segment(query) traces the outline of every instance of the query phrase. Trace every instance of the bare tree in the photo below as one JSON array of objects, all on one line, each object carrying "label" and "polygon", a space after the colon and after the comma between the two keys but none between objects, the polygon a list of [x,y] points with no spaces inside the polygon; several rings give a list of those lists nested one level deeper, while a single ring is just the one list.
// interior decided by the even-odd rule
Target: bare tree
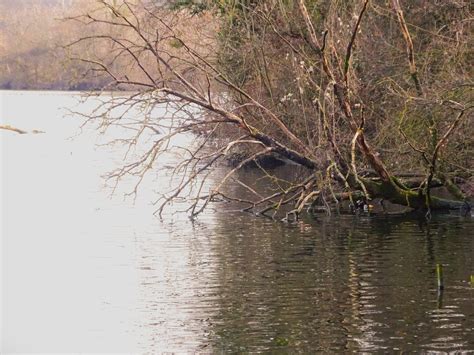
[{"label": "bare tree", "polygon": [[[127,0],[118,1],[96,0],[97,7],[80,16],[71,19],[84,23],[89,33],[70,44],[68,48],[82,48],[91,42],[98,50],[87,55],[80,51],[73,59],[89,65],[89,74],[108,78],[110,84],[103,89],[125,89],[133,91],[130,95],[106,102],[94,113],[88,116],[88,121],[100,122],[101,127],[123,126],[134,133],[120,141],[135,147],[144,136],[156,138],[139,157],[110,175],[117,180],[126,175],[136,175],[138,185],[146,173],[156,167],[158,156],[172,149],[181,149],[184,153],[181,163],[175,170],[179,183],[161,199],[157,212],[161,214],[165,205],[184,195],[190,199],[190,215],[195,217],[214,199],[241,202],[247,211],[272,215],[283,206],[290,206],[288,215],[298,216],[305,206],[321,203],[327,204],[357,195],[368,201],[375,198],[383,198],[395,203],[426,211],[462,209],[466,201],[448,200],[432,196],[430,188],[439,171],[437,167],[440,153],[457,127],[471,114],[472,107],[453,100],[443,100],[438,103],[455,115],[441,134],[433,135],[431,152],[424,151],[408,141],[415,154],[421,154],[426,164],[426,175],[419,186],[413,188],[391,172],[369,140],[366,133],[368,112],[359,75],[353,64],[359,34],[370,5],[368,0],[359,1],[353,9],[347,31],[338,31],[335,22],[339,15],[336,8],[326,8],[325,31],[320,34],[305,1],[299,0],[285,10],[300,18],[300,28],[294,29],[280,17],[271,17],[272,13],[285,6],[277,0],[271,0],[256,4],[240,3],[238,10],[250,24],[246,29],[249,38],[239,38],[239,42],[252,41],[249,52],[255,62],[258,58],[257,87],[251,88],[223,66],[219,48],[234,45],[216,37],[223,19],[208,11],[197,15],[185,10],[178,11],[147,2]],[[278,189],[264,196],[238,178],[236,172],[249,162],[270,154],[276,154],[302,167],[302,173],[295,179],[278,185]],[[299,99],[293,97],[291,92],[280,97],[283,85],[276,85],[272,74],[271,54],[259,53],[258,38],[271,34],[274,47],[284,48],[281,53],[291,53],[293,73]],[[406,44],[409,69],[419,100],[430,100],[423,91],[415,60],[413,43],[399,3],[394,0],[392,9]],[[214,167],[234,151],[244,149],[249,153],[229,171],[219,183],[209,188],[204,183]],[[231,180],[245,187],[253,198],[228,195],[223,187]],[[190,146],[176,147],[172,140],[186,132],[199,135],[199,139]],[[302,117],[289,118],[283,107],[287,100],[302,108]],[[144,117],[126,120],[127,111],[140,107]],[[155,118],[152,107],[165,107],[167,113]],[[374,171],[375,177],[360,172]],[[253,20],[263,24],[258,30]],[[306,98],[308,89],[315,95]],[[261,167],[267,176],[276,177]],[[123,108],[117,116],[117,108]],[[464,198],[458,189],[458,197]]]}]

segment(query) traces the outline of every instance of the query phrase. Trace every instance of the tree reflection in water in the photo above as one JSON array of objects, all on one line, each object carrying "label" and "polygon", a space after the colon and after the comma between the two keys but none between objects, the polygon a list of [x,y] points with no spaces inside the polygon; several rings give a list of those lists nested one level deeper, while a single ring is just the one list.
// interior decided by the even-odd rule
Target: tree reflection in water
[{"label": "tree reflection in water", "polygon": [[[243,214],[228,213],[218,208],[214,250],[219,265],[217,274],[219,289],[218,311],[210,329],[214,335],[211,340],[214,347],[221,350],[254,352],[282,348],[293,351],[402,351],[474,349],[472,292],[468,283],[470,273],[474,266],[471,253],[474,245],[470,230],[474,227],[472,220],[446,216],[433,218],[431,222],[403,217],[388,217],[320,216],[316,218],[306,218],[293,225],[277,223]],[[435,271],[437,262],[445,265],[446,288],[442,305],[438,297]]]}]

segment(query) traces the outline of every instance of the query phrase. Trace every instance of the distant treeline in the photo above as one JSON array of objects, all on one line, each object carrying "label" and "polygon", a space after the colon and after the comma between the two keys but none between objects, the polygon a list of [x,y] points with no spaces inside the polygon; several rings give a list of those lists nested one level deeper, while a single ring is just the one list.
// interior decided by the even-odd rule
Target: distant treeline
[{"label": "distant treeline", "polygon": [[0,89],[5,90],[87,90],[100,88],[108,83],[104,80],[94,80],[90,78],[82,78],[79,74],[79,69],[69,62],[61,49],[47,48],[35,48],[25,53],[17,54],[7,58],[2,58],[0,66]]},{"label": "distant treeline", "polygon": [[[85,35],[90,34],[97,30],[97,26],[90,26],[78,20],[77,16],[86,12],[95,13],[100,6],[96,1],[87,0],[0,0],[0,89],[33,90],[77,90],[104,89],[111,82],[110,78],[90,70],[87,64],[76,59],[90,53],[99,55],[113,49],[103,46],[99,43],[95,46],[74,46],[76,52],[72,53],[67,45]],[[172,3],[167,0],[152,0],[153,6],[166,6]],[[127,63],[115,63],[116,66],[127,66]],[[104,28],[111,27],[104,24]],[[76,51],[80,47],[80,54]],[[123,87],[114,89],[127,89]]]},{"label": "distant treeline", "polygon": [[71,55],[64,49],[64,45],[72,41],[83,29],[81,24],[76,21],[65,21],[64,18],[74,16],[88,6],[92,6],[93,2],[84,0],[50,0],[44,1],[22,0],[1,0],[0,5],[0,89],[12,89],[25,90],[29,89],[42,90],[76,90],[97,89],[107,84],[107,80],[89,75],[85,77],[86,70],[82,64],[71,59]]}]

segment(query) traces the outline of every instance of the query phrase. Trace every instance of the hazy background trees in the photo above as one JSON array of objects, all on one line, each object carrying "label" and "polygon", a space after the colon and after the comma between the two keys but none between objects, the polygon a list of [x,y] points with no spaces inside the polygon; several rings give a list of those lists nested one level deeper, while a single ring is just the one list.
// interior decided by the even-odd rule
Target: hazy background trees
[{"label": "hazy background trees", "polygon": [[[105,83],[89,76],[85,77],[86,68],[78,63],[72,63],[69,53],[62,47],[86,31],[81,24],[73,21],[65,21],[66,17],[78,14],[94,6],[94,1],[86,0],[0,0],[0,88],[7,89],[54,89],[63,90],[101,88]],[[84,51],[92,51],[96,48],[83,48]]]},{"label": "hazy background trees", "polygon": [[[98,76],[90,71],[90,67],[83,62],[76,60],[78,51],[82,52],[83,57],[101,56],[111,48],[103,45],[105,43],[89,43],[81,47],[75,46],[76,52],[72,54],[66,46],[84,35],[105,31],[118,32],[114,27],[103,23],[99,27],[97,23],[87,25],[88,21],[77,17],[87,12],[98,14],[103,10],[100,3],[94,0],[0,0],[0,89],[44,89],[69,90],[102,89],[111,82],[110,78]],[[146,2],[151,6],[172,8],[177,10],[192,2],[186,1],[154,0]],[[202,25],[209,25],[208,21],[203,21],[204,13],[199,18],[195,18],[194,31],[189,21],[181,27],[192,37],[203,33],[195,30],[203,26],[195,26],[200,20]],[[126,62],[114,61],[114,68],[120,67],[122,71],[131,70]],[[111,1],[111,4],[118,4],[120,1]]]}]

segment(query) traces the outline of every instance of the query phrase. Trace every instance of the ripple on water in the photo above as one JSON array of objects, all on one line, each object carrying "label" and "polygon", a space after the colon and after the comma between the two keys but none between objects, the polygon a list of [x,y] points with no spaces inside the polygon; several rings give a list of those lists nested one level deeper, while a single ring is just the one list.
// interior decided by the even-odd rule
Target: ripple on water
[{"label": "ripple on water", "polygon": [[[65,102],[58,94],[30,101],[37,107],[46,106],[44,127],[25,111],[23,101],[35,93],[12,95],[5,103],[5,113],[48,133],[18,138],[1,136],[6,151],[16,151],[16,156],[5,155],[4,175],[8,188],[3,191],[9,202],[6,221],[7,240],[5,298],[9,306],[5,308],[8,323],[7,332],[27,345],[41,344],[54,334],[53,344],[82,347],[84,342],[100,347],[88,348],[84,352],[124,351],[123,344],[131,342],[139,353],[249,353],[264,352],[268,353],[415,352],[449,352],[474,350],[474,292],[468,281],[474,270],[474,221],[468,218],[434,216],[430,222],[398,217],[319,216],[288,225],[227,210],[225,204],[215,204],[194,223],[175,211],[186,209],[185,203],[178,202],[165,212],[165,223],[150,217],[154,210],[148,192],[160,190],[174,163],[172,155],[159,163],[166,169],[158,169],[156,179],[146,182],[135,204],[124,202],[121,195],[112,201],[100,187],[104,182],[98,178],[114,165],[123,163],[122,155],[115,146],[107,150],[94,150],[90,142],[96,142],[96,132],[86,132],[75,140],[65,140],[64,134],[74,135],[78,124],[56,116],[57,106]],[[437,292],[435,268],[438,263],[444,265],[445,289],[442,295]],[[235,195],[245,193],[234,185]],[[44,201],[50,201],[50,208],[44,208]]]}]

